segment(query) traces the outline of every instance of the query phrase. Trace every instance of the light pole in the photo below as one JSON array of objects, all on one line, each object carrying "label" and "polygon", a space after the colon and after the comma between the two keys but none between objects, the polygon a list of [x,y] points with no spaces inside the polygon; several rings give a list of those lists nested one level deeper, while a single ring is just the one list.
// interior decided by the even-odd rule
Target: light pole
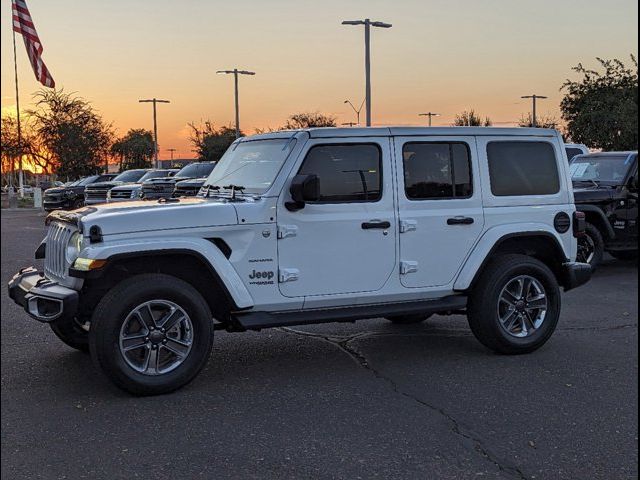
[{"label": "light pole", "polygon": [[170,148],[166,150],[170,152],[170,158],[172,162],[174,158],[174,152],[177,150],[174,148]]},{"label": "light pole", "polygon": [[344,104],[349,104],[350,106],[356,114],[357,118],[357,125],[360,125],[360,114],[365,102],[363,99],[363,102],[361,104],[359,109],[356,109],[354,105],[349,101],[351,100],[346,100],[345,99]]},{"label": "light pole", "polygon": [[365,29],[365,92],[366,114],[366,126],[371,126],[371,90],[370,67],[370,27],[391,28],[391,24],[378,21],[372,21],[368,18],[364,20],[344,21],[343,20],[342,25],[364,25]]},{"label": "light pole", "polygon": [[170,101],[153,98],[151,99],[143,99],[139,100],[139,103],[153,103],[153,117],[154,139],[154,159],[156,168],[160,168],[159,166],[158,151],[158,145],[157,120],[157,116],[156,107],[157,103],[170,103]]},{"label": "light pole", "polygon": [[528,95],[520,97],[523,99],[532,99],[532,127],[537,127],[536,109],[537,105],[536,103],[537,99],[545,99],[548,97],[542,95],[532,94],[533,95]]},{"label": "light pole", "polygon": [[428,118],[428,126],[431,127],[432,125],[432,117],[442,116],[438,113],[428,112],[424,113],[421,113],[417,115],[420,116],[427,116]]},{"label": "light pole", "polygon": [[223,70],[215,72],[218,74],[234,74],[234,82],[235,104],[235,122],[236,138],[240,138],[239,112],[239,104],[238,81],[238,75],[255,75],[255,72],[240,70],[236,68],[232,70]]}]

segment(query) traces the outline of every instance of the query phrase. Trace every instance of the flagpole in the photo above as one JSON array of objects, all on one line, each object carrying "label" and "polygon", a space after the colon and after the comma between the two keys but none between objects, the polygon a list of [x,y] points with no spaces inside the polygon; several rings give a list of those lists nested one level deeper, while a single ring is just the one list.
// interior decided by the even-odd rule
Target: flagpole
[{"label": "flagpole", "polygon": [[19,194],[22,198],[24,192],[23,187],[23,175],[22,152],[21,120],[20,115],[19,94],[16,47],[16,38],[15,31],[13,28],[13,13],[12,15],[12,23],[13,43],[14,65],[15,86],[16,98],[16,112],[17,126],[18,144],[19,166]]}]

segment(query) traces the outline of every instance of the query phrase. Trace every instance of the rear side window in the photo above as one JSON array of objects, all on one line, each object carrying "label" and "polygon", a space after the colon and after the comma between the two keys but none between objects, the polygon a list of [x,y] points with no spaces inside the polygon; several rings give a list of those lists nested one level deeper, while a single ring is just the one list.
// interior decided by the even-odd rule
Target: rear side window
[{"label": "rear side window", "polygon": [[496,141],[487,144],[487,152],[492,195],[501,196],[551,195],[560,192],[560,183],[554,147],[548,142]]},{"label": "rear side window", "polygon": [[403,158],[405,189],[407,198],[414,200],[467,198],[473,195],[469,147],[464,143],[446,142],[431,142],[427,143],[419,142],[411,142],[403,145]]},{"label": "rear side window", "polygon": [[376,201],[381,198],[381,152],[378,146],[373,144],[342,144],[340,145],[318,145],[310,149],[300,169],[299,174],[314,174],[318,176],[320,181],[320,202],[325,203],[354,202],[363,202]]}]

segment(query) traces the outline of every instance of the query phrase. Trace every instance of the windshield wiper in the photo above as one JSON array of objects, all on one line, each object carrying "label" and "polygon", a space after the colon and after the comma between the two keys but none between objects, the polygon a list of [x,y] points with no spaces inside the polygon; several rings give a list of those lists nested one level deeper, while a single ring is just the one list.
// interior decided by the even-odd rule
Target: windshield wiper
[{"label": "windshield wiper", "polygon": [[587,179],[583,180],[573,180],[574,183],[590,183],[596,187],[597,188],[598,188],[600,187],[600,183],[593,179]]},{"label": "windshield wiper", "polygon": [[246,187],[238,185],[231,184],[229,185],[221,187],[226,190],[231,190],[231,200],[235,200],[236,198],[236,192],[240,192],[243,193]]},{"label": "windshield wiper", "polygon": [[203,188],[205,189],[204,192],[204,197],[207,198],[209,197],[211,189],[212,190],[216,191],[220,190],[220,187],[219,186],[211,185],[204,185]]}]

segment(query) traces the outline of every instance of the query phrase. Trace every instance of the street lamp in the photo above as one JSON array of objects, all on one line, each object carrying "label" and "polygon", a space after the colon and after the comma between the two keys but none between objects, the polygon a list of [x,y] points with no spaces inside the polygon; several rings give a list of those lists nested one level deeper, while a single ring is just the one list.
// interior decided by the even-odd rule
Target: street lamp
[{"label": "street lamp", "polygon": [[160,168],[159,164],[158,153],[158,144],[157,122],[156,103],[170,103],[170,101],[153,98],[154,99],[143,99],[139,100],[139,103],[153,103],[153,117],[154,139],[154,159],[156,168]]},{"label": "street lamp", "polygon": [[540,95],[534,94],[531,95],[521,96],[522,99],[532,99],[532,127],[537,127],[536,108],[536,100],[539,99],[544,99],[548,98],[548,97]]},{"label": "street lamp", "polygon": [[222,70],[215,72],[218,74],[234,74],[234,82],[235,104],[235,122],[236,138],[240,138],[239,113],[239,104],[238,81],[238,75],[255,75],[255,72],[247,71],[243,70],[239,70],[236,68],[232,70]]},{"label": "street lamp", "polygon": [[342,25],[364,25],[365,29],[365,92],[366,114],[366,126],[371,126],[371,91],[370,68],[370,27],[391,28],[391,24],[378,21],[372,21],[368,18],[364,20],[343,21]]},{"label": "street lamp", "polygon": [[427,116],[429,120],[428,121],[428,126],[431,127],[432,125],[432,117],[436,117],[441,116],[439,113],[427,112],[425,113],[421,113],[417,115],[420,116]]},{"label": "street lamp", "polygon": [[362,102],[359,109],[356,109],[354,105],[349,101],[351,100],[346,100],[345,99],[344,104],[349,104],[350,106],[356,114],[357,118],[357,123],[359,126],[360,122],[360,113],[364,105],[365,101]]}]

